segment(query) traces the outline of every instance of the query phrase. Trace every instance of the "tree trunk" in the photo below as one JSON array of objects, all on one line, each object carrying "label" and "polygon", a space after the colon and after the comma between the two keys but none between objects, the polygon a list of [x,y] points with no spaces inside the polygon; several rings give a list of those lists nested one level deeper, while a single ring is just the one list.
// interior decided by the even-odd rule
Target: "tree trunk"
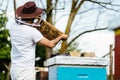
[{"label": "tree trunk", "polygon": [[10,80],[10,69],[11,63],[10,61],[8,65],[5,63],[3,63],[6,68],[8,72],[7,73],[6,80]]},{"label": "tree trunk", "polygon": [[[80,9],[81,5],[85,2],[85,0],[81,0],[81,2],[79,4],[78,3],[79,2],[79,0],[77,0],[76,1],[74,0],[72,2],[71,12],[70,12],[69,19],[68,19],[67,27],[66,28],[65,34],[67,34],[69,37],[70,30],[73,22],[73,23],[74,19],[79,9]],[[67,45],[67,40],[66,41],[63,41],[62,45],[61,44],[60,53],[64,53],[67,50],[68,47],[68,45]],[[78,7],[77,4],[78,4]],[[77,6],[77,7],[76,7]]]},{"label": "tree trunk", "polygon": [[[47,21],[51,24],[53,24],[52,19],[52,9],[53,11],[52,4],[52,0],[47,0],[47,10],[46,8],[47,14]],[[50,58],[50,57],[53,52],[53,50],[49,48],[46,47],[46,59]]]}]

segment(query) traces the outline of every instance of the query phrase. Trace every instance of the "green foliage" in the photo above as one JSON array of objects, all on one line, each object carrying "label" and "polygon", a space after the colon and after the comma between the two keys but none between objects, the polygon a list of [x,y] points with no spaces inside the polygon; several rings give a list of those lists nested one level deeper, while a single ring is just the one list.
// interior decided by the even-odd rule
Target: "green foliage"
[{"label": "green foliage", "polygon": [[68,47],[67,52],[74,51],[79,51],[81,50],[77,50],[78,44],[77,42],[74,42]]},{"label": "green foliage", "polygon": [[[73,51],[78,52],[82,51],[80,50],[82,49],[77,49],[77,48],[79,44],[77,42],[73,42],[67,49],[66,52],[75,52]],[[59,53],[59,52],[58,48],[56,51],[55,49],[53,54]]]},{"label": "green foliage", "polygon": [[7,21],[7,17],[6,17],[5,13],[1,13],[3,14],[0,14],[0,58],[10,58],[10,50],[11,46],[10,45],[10,41],[8,40],[9,36],[9,32],[8,31],[5,27]]},{"label": "green foliage", "polygon": [[46,54],[45,47],[43,46],[39,46],[37,43],[36,48],[36,57],[42,57],[40,58],[45,60],[45,52]]},{"label": "green foliage", "polygon": [[0,73],[0,80],[6,80],[5,73],[1,72]]},{"label": "green foliage", "polygon": [[46,54],[45,56],[46,50],[44,46],[39,46],[37,43],[36,48],[36,57],[40,57],[40,60],[36,62],[36,66],[44,66],[44,62],[46,59]]},{"label": "green foliage", "polygon": [[5,13],[1,13],[0,16],[0,29],[3,27],[5,27],[7,21],[7,17],[6,17]]}]

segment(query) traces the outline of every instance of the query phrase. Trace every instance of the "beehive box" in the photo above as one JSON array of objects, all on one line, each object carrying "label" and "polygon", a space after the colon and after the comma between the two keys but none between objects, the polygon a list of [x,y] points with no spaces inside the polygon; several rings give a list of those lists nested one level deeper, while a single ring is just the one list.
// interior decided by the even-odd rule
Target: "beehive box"
[{"label": "beehive box", "polygon": [[104,58],[95,58],[78,57],[62,56],[57,56],[52,58],[51,58],[46,61],[45,62],[45,66],[48,66],[49,68],[49,80],[107,80],[107,74],[106,67],[108,64],[108,60]]}]

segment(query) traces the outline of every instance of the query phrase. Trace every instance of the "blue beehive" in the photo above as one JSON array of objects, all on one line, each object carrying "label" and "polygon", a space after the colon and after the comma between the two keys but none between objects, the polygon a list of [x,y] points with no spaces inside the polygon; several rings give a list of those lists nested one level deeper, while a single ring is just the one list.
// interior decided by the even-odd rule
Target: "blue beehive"
[{"label": "blue beehive", "polygon": [[107,60],[103,58],[91,58],[81,57],[83,58],[79,57],[61,56],[56,56],[56,57],[48,59],[45,63],[45,65],[49,67],[49,80],[107,80],[107,74],[106,67],[108,64],[108,60]]}]

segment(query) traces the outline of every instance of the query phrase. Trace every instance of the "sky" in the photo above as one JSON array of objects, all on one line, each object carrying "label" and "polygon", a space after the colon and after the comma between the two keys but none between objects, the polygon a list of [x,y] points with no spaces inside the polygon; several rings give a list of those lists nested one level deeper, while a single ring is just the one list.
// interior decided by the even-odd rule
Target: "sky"
[{"label": "sky", "polygon": [[[115,38],[114,31],[110,30],[103,30],[101,31],[97,31],[85,34],[81,36],[76,40],[79,44],[78,50],[79,49],[81,49],[83,53],[84,52],[95,52],[97,57],[100,57],[108,53],[109,51],[109,46],[110,44],[114,45],[114,40]],[[95,22],[96,18],[93,18],[97,16],[95,15],[98,14],[98,11],[92,11],[87,14],[83,14],[82,16],[77,16],[76,20],[75,21],[76,25],[77,23],[77,27],[74,23],[74,27],[71,28],[73,28],[77,31],[79,32],[78,28],[79,29],[81,30],[88,29],[87,25],[88,26],[91,26],[88,28],[92,28],[94,26],[93,23]],[[64,33],[65,29],[67,22],[66,22],[68,18],[68,16],[60,17],[64,14],[65,15],[69,13],[69,7],[64,10],[67,12],[60,11],[57,15],[58,22],[56,22],[55,26]],[[100,17],[105,19],[100,20],[101,23],[99,25],[99,27],[104,27],[108,26],[108,21],[110,18],[111,17],[107,15],[110,14],[110,11],[106,11],[105,14],[100,15],[102,16]],[[12,5],[12,0],[9,0],[8,12],[8,15],[9,19],[14,19],[13,16],[14,18],[13,12],[13,8],[11,7]],[[17,4],[18,2],[17,6],[18,8],[18,5],[24,5],[22,4],[28,1],[32,1],[33,0],[16,0]],[[6,2],[4,1],[8,1],[8,0],[4,0],[3,4],[6,5]],[[59,46],[58,44],[55,48],[55,49],[59,48]],[[69,6],[71,5],[67,3],[65,5]],[[43,5],[36,4],[40,6],[41,8],[42,6]],[[113,0],[115,1],[117,1],[115,2],[120,1],[120,0]],[[4,9],[5,7],[6,6],[1,7]],[[39,0],[35,0],[33,1],[38,1]],[[81,27],[81,25],[83,26],[85,27]],[[62,7],[64,6],[62,5],[61,5]],[[11,20],[10,24],[12,22]],[[75,31],[72,32],[75,33]],[[72,34],[71,34],[71,35],[75,36]],[[43,1],[45,0],[41,0]],[[87,3],[86,5],[88,5]],[[0,0],[1,1],[3,0]]]},{"label": "sky", "polygon": [[114,41],[115,43],[114,38],[115,40],[114,36],[115,38],[114,31],[104,30],[100,31],[99,31],[88,33],[83,35],[78,39],[79,43],[79,48],[82,49],[82,52],[89,51],[87,52],[92,52],[96,53],[96,56],[99,57],[105,56],[104,55],[109,53],[110,49],[110,45],[113,45],[114,47]]},{"label": "sky", "polygon": [[[109,49],[110,45],[116,46],[114,45],[115,41],[115,35],[113,30],[104,30],[100,31],[97,31],[85,34],[79,37],[76,41],[78,44],[79,42],[79,47],[76,48],[79,49],[83,52],[93,52],[95,53],[97,57],[101,57],[108,53],[109,53]],[[95,17],[98,16],[95,14],[98,14],[98,11],[94,10],[95,11],[89,11],[91,12],[82,15],[82,18],[81,16],[77,16],[76,20],[76,24],[78,24],[76,27],[76,25],[72,27],[77,31],[71,32],[71,35],[75,36],[75,33],[77,33],[83,30],[84,31],[85,29],[89,29],[93,28],[94,24],[92,23],[95,23],[96,19]],[[100,22],[97,27],[101,28],[104,27],[108,27],[109,22],[110,21],[108,20],[113,18],[107,14],[110,14],[111,12],[109,11],[105,11],[107,12],[103,12],[106,14],[102,14],[99,21]],[[65,26],[67,22],[66,22],[68,17],[66,16],[63,17],[59,19],[61,19],[61,22],[57,22],[56,26],[62,31],[66,30],[65,29],[63,25],[64,24]],[[59,13],[58,15],[60,15]],[[111,15],[113,15],[112,13]],[[82,28],[81,26],[82,24]],[[90,27],[87,27],[88,26]]]}]

